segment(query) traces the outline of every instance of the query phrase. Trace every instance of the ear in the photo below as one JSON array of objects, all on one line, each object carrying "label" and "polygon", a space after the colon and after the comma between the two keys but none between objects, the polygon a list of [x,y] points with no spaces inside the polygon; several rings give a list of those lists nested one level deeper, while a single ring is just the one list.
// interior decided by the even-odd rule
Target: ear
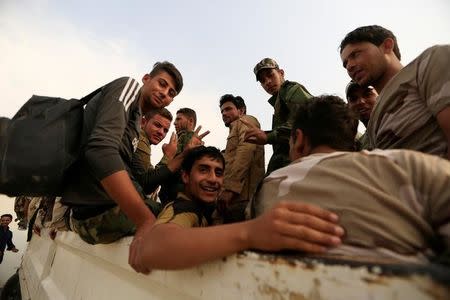
[{"label": "ear", "polygon": [[301,157],[302,149],[303,138],[303,134],[301,130],[297,128],[294,134],[294,135],[290,137],[290,142],[289,157],[291,161],[294,161]]},{"label": "ear", "polygon": [[279,69],[279,73],[284,79],[284,74],[285,74],[283,69]]},{"label": "ear", "polygon": [[293,145],[293,149],[295,153],[301,153],[303,149],[304,139],[304,135],[302,130],[300,129],[296,129],[294,137],[295,137],[295,139]]},{"label": "ear", "polygon": [[140,126],[142,130],[144,127],[145,127],[148,121],[144,116],[141,118],[141,126]]},{"label": "ear", "polygon": [[385,54],[393,53],[393,51],[395,43],[393,39],[391,38],[386,38],[383,42],[382,44],[383,50]]},{"label": "ear", "polygon": [[189,174],[184,170],[182,170],[181,173],[181,178],[183,182],[184,186],[185,184],[186,186],[189,181]]},{"label": "ear", "polygon": [[245,115],[244,108],[240,108],[239,110],[238,108],[239,116],[241,116]]},{"label": "ear", "polygon": [[148,74],[145,74],[142,79],[142,81],[144,84],[149,81],[150,81],[152,77]]}]

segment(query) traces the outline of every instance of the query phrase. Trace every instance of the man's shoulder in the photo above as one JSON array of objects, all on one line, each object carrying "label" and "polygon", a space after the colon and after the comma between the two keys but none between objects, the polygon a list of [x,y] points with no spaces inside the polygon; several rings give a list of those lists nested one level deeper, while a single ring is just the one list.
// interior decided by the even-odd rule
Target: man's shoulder
[{"label": "man's shoulder", "polygon": [[260,124],[257,118],[251,115],[246,115],[248,114],[241,116],[240,119],[244,120],[250,123],[259,127],[260,127]]},{"label": "man's shoulder", "polygon": [[127,86],[131,87],[133,85],[139,85],[139,82],[135,79],[131,77],[127,76],[123,76],[115,79],[107,84],[105,85],[118,86]]},{"label": "man's shoulder", "polygon": [[311,97],[312,97],[312,95],[306,88],[306,87],[301,84],[297,82],[291,81],[286,80],[282,86],[279,93],[281,98],[285,101],[288,102],[295,102],[302,101]]}]

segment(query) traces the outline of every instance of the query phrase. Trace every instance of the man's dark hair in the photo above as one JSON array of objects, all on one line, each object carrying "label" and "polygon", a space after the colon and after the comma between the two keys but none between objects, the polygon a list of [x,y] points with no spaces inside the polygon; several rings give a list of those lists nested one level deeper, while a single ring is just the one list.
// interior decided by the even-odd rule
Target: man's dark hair
[{"label": "man's dark hair", "polygon": [[348,33],[342,41],[340,45],[340,53],[342,53],[343,49],[349,44],[364,42],[369,42],[377,46],[379,46],[383,43],[386,38],[391,38],[394,42],[394,53],[399,60],[401,60],[401,56],[396,37],[390,30],[386,29],[381,26],[377,25],[366,26],[360,27]]},{"label": "man's dark hair", "polygon": [[173,120],[173,117],[171,113],[165,108],[160,108],[158,109],[152,109],[147,112],[144,116],[145,119],[148,120],[152,119],[155,115],[160,115],[165,118],[171,121]]},{"label": "man's dark hair", "polygon": [[220,102],[219,107],[221,107],[224,103],[228,102],[232,102],[235,105],[237,109],[239,109],[243,108],[243,111],[245,115],[246,113],[246,105],[244,99],[240,96],[234,96],[231,94],[224,94],[220,99],[219,104]]},{"label": "man's dark hair", "polygon": [[350,110],[345,102],[340,97],[332,95],[321,95],[323,96],[313,97],[299,106],[292,128],[291,135],[295,140],[296,134],[296,129],[301,129],[303,133],[308,139],[313,148],[320,145],[326,145],[337,150],[350,151],[355,150],[355,137],[357,132],[358,120],[356,116]]},{"label": "man's dark hair", "polygon": [[179,113],[184,115],[189,118],[192,118],[193,120],[193,124],[194,128],[195,128],[197,120],[196,116],[196,112],[192,109],[188,108],[181,108],[175,113],[179,114]]},{"label": "man's dark hair", "polygon": [[215,147],[209,146],[199,146],[190,150],[186,155],[182,163],[181,169],[188,173],[190,173],[191,169],[195,162],[205,156],[209,157],[213,159],[221,162],[223,166],[224,169],[225,167],[225,161],[223,156],[219,149]]},{"label": "man's dark hair", "polygon": [[0,218],[7,217],[9,217],[12,221],[13,218],[14,217],[10,214],[4,214],[0,216]]},{"label": "man's dark hair", "polygon": [[158,62],[154,64],[153,68],[149,74],[151,76],[155,76],[165,71],[166,72],[174,79],[175,83],[175,89],[178,95],[182,89],[183,85],[183,78],[181,74],[177,68],[171,63],[167,61],[162,61],[164,62]]}]

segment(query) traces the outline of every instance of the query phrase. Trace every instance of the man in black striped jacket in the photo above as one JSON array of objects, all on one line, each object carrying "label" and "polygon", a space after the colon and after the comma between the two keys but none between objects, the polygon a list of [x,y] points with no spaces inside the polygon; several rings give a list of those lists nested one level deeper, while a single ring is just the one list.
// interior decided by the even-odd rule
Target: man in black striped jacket
[{"label": "man in black striped jacket", "polygon": [[128,77],[119,78],[105,85],[102,89],[87,105],[85,109],[82,136],[82,153],[79,161],[73,169],[64,191],[62,202],[72,208],[71,221],[71,228],[81,236],[83,240],[91,244],[102,243],[109,243],[136,232],[136,238],[144,230],[152,225],[155,219],[154,213],[144,203],[142,194],[138,192],[131,176],[131,161],[139,140],[139,134],[141,117],[151,109],[162,108],[170,104],[181,91],[183,84],[182,76],[176,67],[168,62],[157,62],[150,73],[143,76],[141,88],[135,79]]}]

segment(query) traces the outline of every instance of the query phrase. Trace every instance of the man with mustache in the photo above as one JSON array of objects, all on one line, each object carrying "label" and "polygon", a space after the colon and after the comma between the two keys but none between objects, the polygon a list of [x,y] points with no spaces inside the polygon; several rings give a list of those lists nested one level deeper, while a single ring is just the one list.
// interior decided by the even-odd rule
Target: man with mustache
[{"label": "man with mustache", "polygon": [[428,48],[404,68],[400,61],[401,57],[399,47],[395,35],[389,30],[377,25],[360,27],[347,34],[340,44],[340,54],[343,64],[352,80],[362,86],[373,86],[380,94],[368,124],[368,139],[370,148],[392,149],[397,148],[411,149],[444,157],[450,159],[450,71],[450,45],[439,45]]},{"label": "man with mustache", "polygon": [[269,162],[266,174],[269,174],[275,170],[285,166],[290,163],[289,156],[289,137],[293,119],[295,115],[298,105],[308,100],[311,96],[304,86],[296,82],[285,80],[284,75],[284,70],[280,69],[276,61],[270,58],[264,58],[255,66],[254,71],[256,78],[260,83],[263,88],[271,97],[268,101],[270,105],[274,107],[274,113],[272,121],[272,130],[266,132],[258,128],[252,128],[248,130],[245,139],[248,142],[261,145],[272,144],[273,150],[273,154]]}]

